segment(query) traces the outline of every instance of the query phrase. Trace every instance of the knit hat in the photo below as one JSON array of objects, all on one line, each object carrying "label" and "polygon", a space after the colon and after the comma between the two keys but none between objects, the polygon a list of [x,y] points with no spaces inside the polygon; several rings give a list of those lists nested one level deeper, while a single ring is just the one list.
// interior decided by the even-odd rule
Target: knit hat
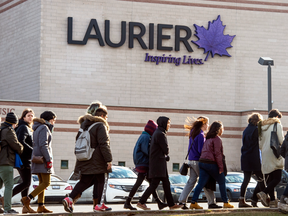
[{"label": "knit hat", "polygon": [[55,113],[52,111],[45,111],[40,115],[40,119],[41,118],[45,120],[48,121],[57,117]]},{"label": "knit hat", "polygon": [[152,136],[155,130],[156,130],[158,125],[157,124],[157,123],[152,120],[149,120],[144,128],[144,132],[145,131],[151,135]]},{"label": "knit hat", "polygon": [[12,112],[9,112],[6,116],[5,122],[6,122],[12,125],[14,124],[18,124],[18,118],[16,114]]}]

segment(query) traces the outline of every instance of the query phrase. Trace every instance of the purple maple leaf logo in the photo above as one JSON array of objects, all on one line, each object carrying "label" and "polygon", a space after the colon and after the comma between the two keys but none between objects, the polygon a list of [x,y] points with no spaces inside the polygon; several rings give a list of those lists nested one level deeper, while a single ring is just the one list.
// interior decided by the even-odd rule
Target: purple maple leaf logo
[{"label": "purple maple leaf logo", "polygon": [[224,55],[231,57],[231,56],[226,50],[226,48],[232,47],[231,43],[236,35],[232,36],[228,35],[224,35],[223,32],[226,26],[227,25],[223,25],[219,14],[216,20],[213,20],[212,24],[210,20],[208,23],[208,27],[207,31],[202,25],[201,27],[195,24],[194,25],[194,26],[196,30],[196,34],[194,34],[198,39],[198,41],[192,41],[194,40],[191,41],[199,47],[197,48],[202,48],[204,49],[204,53],[208,53],[205,59],[205,62],[211,52],[212,58],[213,58],[215,54],[217,54],[221,56]]}]

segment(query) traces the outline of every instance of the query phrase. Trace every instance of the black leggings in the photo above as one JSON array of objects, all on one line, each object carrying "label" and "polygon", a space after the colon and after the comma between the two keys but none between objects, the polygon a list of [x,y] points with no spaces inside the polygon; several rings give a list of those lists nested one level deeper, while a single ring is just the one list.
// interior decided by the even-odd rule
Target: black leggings
[{"label": "black leggings", "polygon": [[245,196],[248,184],[249,184],[252,174],[255,174],[257,178],[257,184],[253,193],[252,200],[256,201],[258,200],[257,195],[259,192],[264,190],[265,189],[264,178],[263,173],[260,171],[244,171],[244,178],[243,182],[241,186],[241,189],[240,196],[245,198]]},{"label": "black leggings", "polygon": [[[130,192],[128,197],[132,199],[136,192],[143,182],[147,174],[148,173],[138,173],[138,176],[136,182]],[[152,193],[155,200],[158,199],[158,195],[156,191],[152,191],[154,192]],[[149,183],[150,185],[151,183],[151,179],[147,178],[147,180]]]},{"label": "black leggings", "polygon": [[98,199],[98,203],[96,204],[100,204],[101,199],[105,182],[105,173],[101,174],[94,174],[88,175],[82,174],[80,180],[75,186],[71,193],[70,194],[70,198],[74,199],[78,194],[82,194],[83,190],[84,191],[91,186],[94,185],[93,194],[93,199]]},{"label": "black leggings", "polygon": [[22,182],[15,187],[14,188],[12,193],[12,197],[17,194],[21,192],[22,197],[26,197],[28,194],[29,187],[31,183],[31,176],[32,176],[31,172],[31,168],[24,167],[23,169],[17,169],[22,179]]},{"label": "black leggings", "polygon": [[280,169],[278,169],[268,174],[265,174],[266,183],[267,187],[263,190],[264,193],[269,194],[270,198],[270,202],[271,201],[275,200],[275,195],[274,190],[276,186],[281,180],[282,170]]}]

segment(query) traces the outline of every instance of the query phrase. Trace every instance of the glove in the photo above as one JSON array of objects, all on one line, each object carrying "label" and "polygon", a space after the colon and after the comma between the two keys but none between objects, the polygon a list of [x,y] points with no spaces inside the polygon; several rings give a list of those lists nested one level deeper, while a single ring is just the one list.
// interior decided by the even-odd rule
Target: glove
[{"label": "glove", "polygon": [[165,156],[166,161],[170,161],[170,158],[168,154],[167,156]]},{"label": "glove", "polygon": [[47,162],[46,165],[48,169],[51,169],[52,167],[52,162],[50,161],[51,162]]}]

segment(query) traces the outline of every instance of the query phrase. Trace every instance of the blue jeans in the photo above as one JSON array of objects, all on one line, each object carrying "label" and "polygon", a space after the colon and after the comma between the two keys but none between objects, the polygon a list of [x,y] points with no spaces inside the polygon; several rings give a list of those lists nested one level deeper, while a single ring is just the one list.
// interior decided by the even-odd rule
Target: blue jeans
[{"label": "blue jeans", "polygon": [[211,176],[213,178],[218,182],[221,196],[223,202],[226,203],[228,202],[228,199],[226,191],[225,178],[224,173],[219,174],[219,169],[217,164],[211,164],[199,162],[200,173],[198,183],[195,189],[192,199],[192,201],[197,202],[199,195],[200,194],[202,189],[203,189]]}]

